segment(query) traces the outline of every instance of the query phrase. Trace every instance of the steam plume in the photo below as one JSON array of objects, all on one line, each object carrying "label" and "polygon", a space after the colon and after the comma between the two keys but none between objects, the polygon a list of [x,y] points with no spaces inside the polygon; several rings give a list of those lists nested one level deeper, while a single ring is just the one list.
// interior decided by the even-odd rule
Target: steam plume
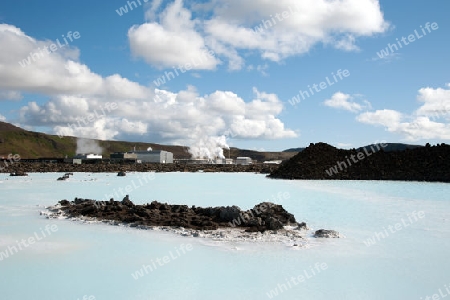
[{"label": "steam plume", "polygon": [[88,153],[97,154],[102,154],[103,150],[103,148],[99,145],[98,141],[89,139],[79,138],[77,140],[77,148],[76,153],[79,154],[90,154]]},{"label": "steam plume", "polygon": [[207,137],[197,140],[194,145],[189,148],[189,152],[194,159],[202,158],[204,159],[225,158],[223,153],[223,149],[230,149],[226,141],[226,137],[223,135],[221,136]]}]

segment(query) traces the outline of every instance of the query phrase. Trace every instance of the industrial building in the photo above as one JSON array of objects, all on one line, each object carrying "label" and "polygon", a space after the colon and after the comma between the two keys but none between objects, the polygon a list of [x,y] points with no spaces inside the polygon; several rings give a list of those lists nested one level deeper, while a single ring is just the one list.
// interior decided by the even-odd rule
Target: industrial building
[{"label": "industrial building", "polygon": [[97,163],[102,161],[102,155],[98,154],[76,154],[75,156],[71,158],[67,158],[67,156],[64,160],[64,162],[69,163],[75,164],[90,163]]},{"label": "industrial building", "polygon": [[78,154],[74,156],[74,159],[91,160],[89,159],[100,159],[100,160],[102,159],[102,155],[96,154]]},{"label": "industrial building", "polygon": [[234,162],[234,160],[229,158],[228,159],[226,158],[217,158],[212,162],[215,164],[221,164],[232,165]]},{"label": "industrial building", "polygon": [[252,159],[249,157],[237,157],[236,160],[236,164],[239,165],[248,165],[252,164]]},{"label": "industrial building", "polygon": [[181,164],[197,164],[199,165],[208,164],[225,165],[223,164],[230,165],[235,164],[233,159],[218,158],[214,159],[201,158],[203,159],[196,158],[196,159],[191,158],[189,159],[176,159],[175,162]]},{"label": "industrial building", "polygon": [[263,164],[273,164],[278,165],[282,163],[282,160],[272,160],[270,161],[264,161]]},{"label": "industrial building", "polygon": [[134,151],[133,154],[136,154],[136,158],[138,163],[153,163],[172,164],[173,162],[173,153],[162,150],[155,150],[153,151]]},{"label": "industrial building", "polygon": [[189,158],[191,159],[176,159],[175,162],[179,164],[199,164],[197,165],[206,164],[211,164],[211,160],[207,159],[195,159]]},{"label": "industrial building", "polygon": [[120,153],[122,152],[111,153],[110,158],[111,162],[115,163],[126,162],[136,162],[137,160],[137,154],[132,152]]},{"label": "industrial building", "polygon": [[225,160],[225,164],[230,165],[232,165],[234,162],[234,160],[230,158],[226,159]]},{"label": "industrial building", "polygon": [[124,152],[118,152],[110,154],[110,159],[112,163],[130,162],[141,163],[154,163],[169,164],[173,163],[173,153],[168,151],[160,150],[154,150],[154,151],[150,148],[146,151],[135,151],[135,150],[123,153]]}]

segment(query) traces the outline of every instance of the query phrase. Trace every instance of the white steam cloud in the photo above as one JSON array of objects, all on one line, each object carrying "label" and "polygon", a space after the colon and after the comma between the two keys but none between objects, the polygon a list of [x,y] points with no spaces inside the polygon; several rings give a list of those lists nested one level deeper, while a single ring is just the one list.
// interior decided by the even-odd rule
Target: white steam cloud
[{"label": "white steam cloud", "polygon": [[76,153],[79,154],[102,154],[103,150],[103,148],[99,145],[98,141],[90,139],[78,138],[77,141],[77,148]]},{"label": "white steam cloud", "polygon": [[223,149],[230,149],[226,141],[226,137],[223,135],[221,136],[217,136],[202,138],[196,141],[193,146],[190,147],[188,151],[192,156],[192,158],[196,159],[200,158],[204,159],[225,158],[223,153]]}]

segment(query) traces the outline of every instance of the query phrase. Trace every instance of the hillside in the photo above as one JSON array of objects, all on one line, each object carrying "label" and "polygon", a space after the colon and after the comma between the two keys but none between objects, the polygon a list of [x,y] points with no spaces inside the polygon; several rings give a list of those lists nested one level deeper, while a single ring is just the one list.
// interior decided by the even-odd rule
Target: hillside
[{"label": "hillside", "polygon": [[296,152],[294,153],[302,152],[305,148],[306,147],[302,147],[298,148],[290,148],[282,151],[285,152]]},{"label": "hillside", "polygon": [[[421,145],[413,145],[398,143],[385,143],[388,145],[382,149],[386,152],[395,151],[402,151],[408,149],[412,149],[420,147],[424,147]],[[295,153],[301,152],[306,149],[304,148],[306,147],[302,147],[298,148],[290,148],[283,151],[284,152],[297,152]],[[371,145],[369,145],[358,148],[358,150],[362,149],[365,147],[369,147],[375,145],[373,144]]]},{"label": "hillside", "polygon": [[269,178],[290,179],[334,179],[357,180],[402,180],[450,182],[450,146],[445,144],[407,149],[403,151],[395,151],[385,152],[381,146],[379,150],[374,146],[363,149],[342,150],[324,143],[311,144],[311,145],[284,163],[270,174]]},{"label": "hillside", "polygon": [[[25,130],[8,123],[0,122],[0,157],[10,154],[19,154],[23,159],[44,158],[59,158],[70,157],[76,154],[77,142],[77,137],[63,137]],[[135,150],[146,150],[149,146],[154,150],[165,150],[174,153],[174,157],[179,159],[186,158],[190,158],[187,147],[182,146],[164,145],[149,143],[118,141],[104,141],[98,140],[99,145],[103,148],[103,155],[109,158],[109,154],[115,152],[124,152],[132,150],[135,146]],[[261,152],[249,150],[244,150],[232,147],[229,151],[225,150],[225,156],[231,155],[232,159],[239,156],[247,156],[259,161],[272,160],[285,160],[290,158],[296,153],[270,152]]]},{"label": "hillside", "polygon": [[[398,151],[403,151],[409,149],[413,149],[421,147],[424,147],[421,145],[414,145],[398,143],[386,143],[386,146],[382,148],[385,152]],[[363,150],[363,148],[369,148],[372,146],[374,146],[374,144],[372,144],[356,149],[359,151]]]}]

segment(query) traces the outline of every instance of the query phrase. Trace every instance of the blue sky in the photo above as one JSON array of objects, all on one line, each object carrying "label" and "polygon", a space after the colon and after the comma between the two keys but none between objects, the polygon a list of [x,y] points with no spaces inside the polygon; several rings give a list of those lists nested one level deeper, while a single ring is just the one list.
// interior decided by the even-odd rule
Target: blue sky
[{"label": "blue sky", "polygon": [[[273,151],[305,146],[312,142],[324,142],[347,149],[381,141],[419,144],[448,142],[450,135],[449,20],[447,16],[450,6],[449,1],[403,1],[345,0],[338,1],[310,0],[282,0],[271,3],[261,0],[246,2],[236,0],[190,1],[135,1],[137,7],[131,10],[126,1],[18,1],[6,0],[0,5],[0,119],[28,129],[55,134],[94,138],[190,145],[200,154],[227,144],[242,148]],[[332,78],[339,71],[347,70],[349,75],[292,105],[289,100],[308,88]],[[53,52],[33,60],[29,55],[59,39],[62,44],[69,31],[78,32],[80,37]],[[415,40],[381,58],[377,53],[413,33]],[[161,85],[155,83],[166,72],[172,72],[175,76]],[[194,60],[198,62],[183,73],[179,69]],[[115,110],[106,109],[106,103],[117,103]],[[120,16],[116,10],[126,6],[128,11]],[[30,64],[24,67],[20,65],[28,56]],[[263,32],[253,29],[266,23]],[[271,14],[275,21],[269,24]]]}]

